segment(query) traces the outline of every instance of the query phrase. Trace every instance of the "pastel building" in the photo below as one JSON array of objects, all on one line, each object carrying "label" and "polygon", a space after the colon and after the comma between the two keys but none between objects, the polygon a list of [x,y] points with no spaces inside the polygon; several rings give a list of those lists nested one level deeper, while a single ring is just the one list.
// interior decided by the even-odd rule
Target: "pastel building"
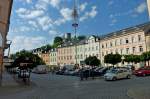
[{"label": "pastel building", "polygon": [[50,64],[51,66],[55,66],[58,65],[57,60],[57,49],[51,49],[49,57],[50,57]]},{"label": "pastel building", "polygon": [[75,58],[75,47],[73,42],[69,41],[70,42],[66,42],[58,47],[57,50],[57,61],[58,65],[62,66],[65,65],[74,65],[76,61]]},{"label": "pastel building", "polygon": [[90,56],[96,56],[99,60],[100,58],[100,41],[99,43],[100,39],[98,36],[91,35],[93,36],[88,37],[87,41],[86,39],[85,50],[84,49],[85,53],[84,57],[85,55],[85,59]]},{"label": "pastel building", "polygon": [[101,62],[104,66],[105,65],[104,62],[104,56],[108,54],[113,53],[113,54],[118,53],[122,55],[126,55],[131,54],[139,55],[142,54],[142,53],[150,50],[150,23],[144,23],[146,24],[137,25],[139,26],[132,27],[118,31],[111,33],[102,37],[101,36],[100,44]]}]

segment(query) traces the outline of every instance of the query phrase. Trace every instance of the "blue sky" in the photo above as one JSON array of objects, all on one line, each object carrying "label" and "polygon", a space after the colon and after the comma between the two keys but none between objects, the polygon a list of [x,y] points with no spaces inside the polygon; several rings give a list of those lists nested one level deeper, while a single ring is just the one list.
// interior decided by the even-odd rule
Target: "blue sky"
[{"label": "blue sky", "polygon": [[[61,36],[65,33],[69,32],[73,33],[71,13],[72,12],[73,0],[14,0],[11,18],[10,25],[10,29],[8,35],[8,39],[13,41],[13,43],[11,47],[11,52],[15,52],[23,49],[27,49],[27,50],[35,48],[48,43],[52,43],[54,37],[57,36]],[[149,21],[146,0],[78,0],[79,20],[78,36],[79,35],[93,35],[91,34],[100,35],[107,34],[111,32],[115,31],[132,26],[144,23]]]}]

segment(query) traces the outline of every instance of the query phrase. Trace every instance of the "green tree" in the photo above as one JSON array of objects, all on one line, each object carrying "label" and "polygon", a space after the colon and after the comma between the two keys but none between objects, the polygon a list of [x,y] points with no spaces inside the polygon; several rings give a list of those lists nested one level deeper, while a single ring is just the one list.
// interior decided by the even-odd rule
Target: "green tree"
[{"label": "green tree", "polygon": [[109,55],[105,55],[104,60],[105,63],[112,64],[113,66],[120,62],[121,62],[121,55],[119,54],[107,54]]},{"label": "green tree", "polygon": [[56,47],[61,44],[63,43],[63,39],[61,37],[57,36],[54,38],[53,46]]},{"label": "green tree", "polygon": [[100,60],[96,58],[98,57],[94,56],[89,56],[89,57],[85,59],[85,63],[86,65],[95,66],[99,66],[100,64]]},{"label": "green tree", "polygon": [[129,63],[130,61],[133,65],[133,63],[138,63],[142,60],[141,59],[140,55],[136,55],[130,54],[132,55],[127,55],[123,56],[125,57],[124,61]]},{"label": "green tree", "polygon": [[146,61],[148,61],[148,67],[149,65],[150,55],[150,51],[148,52],[144,52],[141,56],[141,62],[142,60],[145,64],[146,66]]},{"label": "green tree", "polygon": [[15,55],[14,53],[12,58],[14,59],[14,63],[11,65],[14,67],[20,66],[18,65],[23,62],[28,62],[33,64],[29,67],[32,68],[33,68],[37,66],[38,65],[45,65],[44,61],[37,55],[33,54],[31,54],[33,53],[25,50],[21,50],[23,51],[17,52]]},{"label": "green tree", "polygon": [[76,38],[80,41],[86,39],[86,36],[82,35],[80,36],[79,36]]}]

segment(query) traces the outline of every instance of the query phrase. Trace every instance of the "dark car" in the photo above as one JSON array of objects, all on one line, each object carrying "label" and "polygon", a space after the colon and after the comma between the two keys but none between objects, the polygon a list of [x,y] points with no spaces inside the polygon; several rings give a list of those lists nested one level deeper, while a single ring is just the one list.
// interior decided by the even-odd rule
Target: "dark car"
[{"label": "dark car", "polygon": [[133,74],[137,76],[143,76],[150,75],[150,66],[146,66],[146,67],[139,68],[139,69],[134,71]]},{"label": "dark car", "polygon": [[106,71],[110,69],[107,67],[103,67],[101,68],[100,68],[96,70],[92,71],[95,77],[96,76],[103,76],[106,72]]}]

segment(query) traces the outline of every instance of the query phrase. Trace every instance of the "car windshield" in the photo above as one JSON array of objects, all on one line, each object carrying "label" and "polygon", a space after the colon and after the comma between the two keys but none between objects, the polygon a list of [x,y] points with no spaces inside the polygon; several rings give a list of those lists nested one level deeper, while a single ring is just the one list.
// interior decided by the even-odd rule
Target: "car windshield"
[{"label": "car windshield", "polygon": [[117,73],[118,71],[119,70],[111,69],[113,70],[108,70],[107,73]]}]

